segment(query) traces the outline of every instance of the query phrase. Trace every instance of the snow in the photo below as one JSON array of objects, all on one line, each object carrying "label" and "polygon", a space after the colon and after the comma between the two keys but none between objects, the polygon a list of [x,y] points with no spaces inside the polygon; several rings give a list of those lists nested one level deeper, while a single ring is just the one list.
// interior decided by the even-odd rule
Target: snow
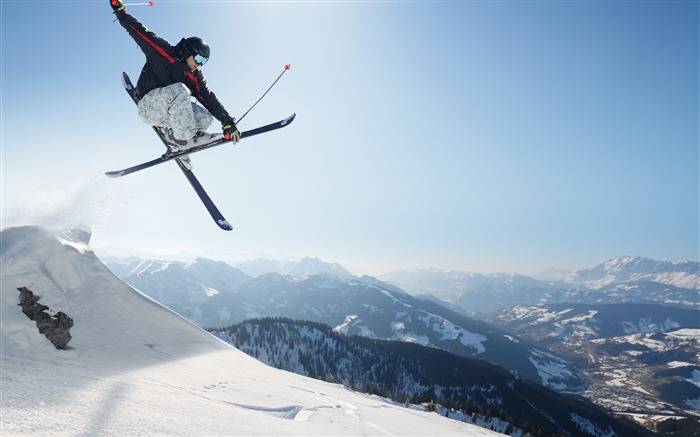
[{"label": "snow", "polygon": [[651,350],[658,352],[664,352],[667,348],[663,341],[656,340],[642,334],[633,334],[635,335],[626,336],[625,339],[627,343],[632,344],[641,345],[646,347]]},{"label": "snow", "polygon": [[557,319],[571,311],[571,309],[566,309],[562,311],[558,312],[549,312],[545,309],[541,309],[542,315],[535,321],[538,323],[544,323],[552,321]]},{"label": "snow", "polygon": [[358,315],[347,315],[345,319],[344,323],[334,328],[334,331],[339,332],[345,334],[347,334],[349,327],[350,324],[358,318]]},{"label": "snow", "polygon": [[700,340],[700,329],[692,328],[684,328],[666,333],[667,336],[676,338],[680,340],[691,341],[696,341]]},{"label": "snow", "polygon": [[575,413],[570,413],[570,415],[572,422],[576,423],[578,427],[588,435],[599,437],[612,437],[617,434],[611,429],[603,430],[591,423],[591,422]]},{"label": "snow", "polygon": [[593,268],[579,271],[567,277],[565,282],[583,285],[590,289],[600,289],[612,284],[634,281],[652,281],[695,290],[700,290],[700,270],[697,262],[683,261],[670,262],[666,261],[656,261],[639,257],[624,256],[609,260]]},{"label": "snow", "polygon": [[210,287],[203,286],[203,288],[208,298],[209,297],[210,297],[220,294],[220,291],[214,288]]},{"label": "snow", "polygon": [[[269,367],[221,341],[120,281],[105,268],[89,249],[89,232],[68,238],[39,227],[6,228],[0,235],[0,311],[1,319],[0,374],[2,419],[0,430],[1,435],[92,435],[111,436],[134,435],[302,435],[498,435],[483,428],[403,406],[372,396],[355,393],[341,386],[314,380]],[[42,297],[41,303],[49,306],[52,312],[63,311],[73,318],[72,340],[66,350],[56,350],[19,309],[17,287],[25,286]]]},{"label": "snow", "polygon": [[396,335],[392,338],[399,341],[418,344],[424,346],[430,346],[431,344],[430,340],[427,336],[423,336],[414,334],[402,334],[400,335]]},{"label": "snow", "polygon": [[556,390],[563,391],[567,389],[567,384],[558,381],[564,381],[571,376],[571,372],[567,369],[566,362],[560,358],[552,354],[546,352],[533,349],[528,359],[535,367],[545,386]]},{"label": "snow", "polygon": [[621,322],[623,326],[623,330],[626,334],[641,333],[654,333],[667,331],[673,328],[680,327],[679,323],[667,318],[661,325],[651,322],[651,318],[647,317],[640,320],[637,323],[628,321]]},{"label": "snow", "polygon": [[[685,398],[684,403],[691,409],[698,411],[700,411],[700,397],[696,398]],[[691,374],[691,378],[686,380],[693,384],[698,387],[700,387],[700,370],[693,370]]]},{"label": "snow", "polygon": [[431,327],[433,332],[439,333],[439,339],[443,341],[459,339],[462,344],[475,350],[475,355],[485,352],[487,348],[482,344],[487,340],[484,335],[473,333],[446,320],[429,313],[425,313],[426,315],[420,318],[426,325]]},{"label": "snow", "polygon": [[[429,337],[424,335],[418,335],[414,333],[408,332],[404,332],[406,327],[404,322],[392,322],[391,325],[392,332],[394,333],[391,338],[396,341],[400,341],[405,342],[419,344],[425,346],[430,346],[431,344]],[[407,313],[398,313],[396,317],[402,318],[406,317]]]},{"label": "snow", "polygon": [[405,328],[405,324],[402,322],[393,322],[391,323],[392,329],[392,331],[396,332],[399,331],[403,331]]},{"label": "snow", "polygon": [[686,398],[685,397],[684,402],[688,407],[689,408],[693,410],[700,410],[700,397],[696,398]]},{"label": "snow", "polygon": [[692,378],[690,380],[692,383],[699,387],[700,387],[700,370],[693,370],[692,374]]},{"label": "snow", "polygon": [[693,364],[688,362],[680,361],[672,361],[668,363],[667,362],[667,367],[670,368],[684,367],[689,366],[693,366]]}]

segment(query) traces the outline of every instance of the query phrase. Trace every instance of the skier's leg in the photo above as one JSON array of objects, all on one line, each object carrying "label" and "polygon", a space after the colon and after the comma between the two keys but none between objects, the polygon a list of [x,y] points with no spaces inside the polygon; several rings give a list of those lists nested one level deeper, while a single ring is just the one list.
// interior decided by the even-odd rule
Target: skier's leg
[{"label": "skier's leg", "polygon": [[190,99],[190,91],[183,83],[177,83],[163,88],[167,92],[172,96],[172,102],[168,110],[168,125],[173,131],[173,136],[179,140],[188,140],[194,137],[197,131],[194,114],[192,110]]},{"label": "skier's leg", "polygon": [[[210,141],[215,137],[210,134],[198,134],[198,132],[206,131],[213,121],[213,116],[204,108],[198,106],[190,101],[191,92],[183,83],[177,83],[164,87],[155,89],[150,92],[139,101],[138,110],[143,121],[153,126],[158,126],[169,128],[171,132],[166,135],[166,141],[177,149],[185,150]],[[192,164],[188,155],[177,158],[188,170],[192,168]]]},{"label": "skier's leg", "polygon": [[195,127],[198,132],[206,132],[211,125],[214,118],[212,114],[206,109],[200,106],[195,103],[191,103],[192,108],[195,122]]},{"label": "skier's leg", "polygon": [[174,138],[181,141],[186,141],[194,137],[198,130],[195,124],[195,118],[190,99],[190,93],[188,88],[182,83],[177,83],[165,87],[154,89],[143,97],[139,102],[138,106],[139,114],[144,122],[154,126],[171,127]]},{"label": "skier's leg", "polygon": [[142,120],[146,123],[153,126],[164,126],[168,118],[167,107],[168,109],[168,103],[162,94],[160,87],[151,91],[141,98],[138,103],[138,113]]}]

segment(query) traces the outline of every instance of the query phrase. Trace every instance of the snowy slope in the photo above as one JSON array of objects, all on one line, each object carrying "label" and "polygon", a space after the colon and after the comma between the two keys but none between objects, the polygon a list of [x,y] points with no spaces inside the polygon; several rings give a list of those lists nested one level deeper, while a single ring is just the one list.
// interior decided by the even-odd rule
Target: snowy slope
[{"label": "snowy slope", "polygon": [[[332,385],[268,367],[222,342],[121,282],[108,271],[91,252],[88,245],[89,231],[76,230],[60,235],[40,228],[24,227],[4,230],[0,234],[1,289],[0,306],[2,340],[0,377],[2,418],[0,431],[2,435],[404,435],[495,435],[490,431],[429,413],[389,403],[375,397],[356,394],[338,385]],[[73,339],[66,350],[56,350],[19,309],[17,288],[23,285],[42,297],[41,303],[50,307],[52,313],[63,311],[74,319]]]}]

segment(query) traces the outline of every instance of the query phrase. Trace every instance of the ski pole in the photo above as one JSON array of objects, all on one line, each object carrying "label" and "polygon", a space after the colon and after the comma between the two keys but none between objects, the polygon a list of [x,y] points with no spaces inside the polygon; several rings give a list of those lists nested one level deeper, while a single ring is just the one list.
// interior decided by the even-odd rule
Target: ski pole
[{"label": "ski pole", "polygon": [[283,71],[267,90],[244,114],[244,115],[239,118],[235,123],[239,123],[265,96],[280,79],[285,72],[291,68],[290,64],[286,64]]},{"label": "ski pole", "polygon": [[[150,7],[154,6],[154,2],[152,1],[148,1],[150,2],[140,3],[123,3],[121,8],[119,9],[122,10],[127,6],[150,6]],[[118,2],[118,0],[111,0],[111,2],[112,6],[116,6]],[[114,18],[116,19],[112,22],[116,22],[119,18]],[[116,9],[115,11],[115,15],[117,13]]]},{"label": "ski pole", "polygon": [[150,2],[142,3],[124,3],[123,6],[154,6],[154,2],[152,1],[148,1]]}]

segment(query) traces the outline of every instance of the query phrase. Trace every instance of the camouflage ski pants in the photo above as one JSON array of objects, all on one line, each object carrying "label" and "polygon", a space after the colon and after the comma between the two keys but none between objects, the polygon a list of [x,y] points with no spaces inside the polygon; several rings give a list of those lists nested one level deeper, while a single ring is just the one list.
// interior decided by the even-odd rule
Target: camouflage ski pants
[{"label": "camouflage ski pants", "polygon": [[171,85],[154,89],[145,95],[138,103],[138,113],[142,120],[149,125],[171,128],[176,139],[181,140],[187,140],[193,137],[199,131],[205,132],[212,123],[213,117],[209,111],[190,101],[190,90],[183,83],[176,83]]}]

